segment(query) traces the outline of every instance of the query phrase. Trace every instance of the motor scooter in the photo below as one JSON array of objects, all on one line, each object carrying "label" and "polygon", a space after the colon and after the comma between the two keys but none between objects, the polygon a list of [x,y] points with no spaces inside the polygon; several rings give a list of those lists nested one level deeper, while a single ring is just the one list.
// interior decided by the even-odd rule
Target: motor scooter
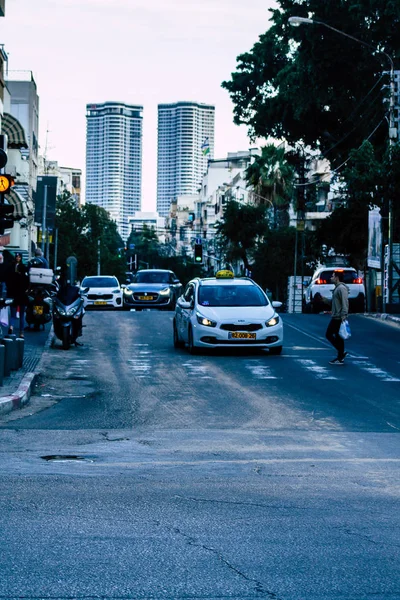
[{"label": "motor scooter", "polygon": [[35,330],[39,330],[41,326],[44,329],[46,323],[50,322],[52,317],[52,311],[53,301],[51,295],[51,291],[56,289],[53,285],[50,291],[49,286],[37,285],[31,285],[27,292],[28,300],[26,308],[25,320],[29,327],[33,326]]},{"label": "motor scooter", "polygon": [[[54,332],[56,336],[62,343],[63,349],[68,350],[72,344],[80,345],[76,339],[82,335],[82,320],[85,313],[84,307],[85,303],[85,299],[81,295],[78,286],[68,286],[60,289],[58,293],[53,296],[53,322]],[[87,293],[88,288],[82,291]]]}]

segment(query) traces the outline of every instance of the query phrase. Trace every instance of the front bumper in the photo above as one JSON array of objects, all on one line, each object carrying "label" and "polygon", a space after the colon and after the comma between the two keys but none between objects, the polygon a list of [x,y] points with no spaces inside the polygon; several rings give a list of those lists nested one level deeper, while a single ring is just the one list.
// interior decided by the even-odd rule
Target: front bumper
[{"label": "front bumper", "polygon": [[255,338],[249,339],[232,338],[229,331],[220,329],[218,326],[214,328],[192,323],[194,344],[199,347],[209,348],[226,347],[240,347],[238,348],[253,347],[270,348],[283,345],[283,328],[281,320],[279,324],[271,327],[264,327],[254,332]]},{"label": "front bumper", "polygon": [[164,308],[168,307],[172,305],[172,296],[164,296],[158,295],[157,298],[153,299],[146,300],[146,301],[135,299],[133,295],[128,296],[124,295],[124,305],[126,308],[155,309],[160,308]]},{"label": "front bumper", "polygon": [[109,298],[105,299],[99,296],[95,299],[90,299],[86,297],[85,300],[85,308],[90,309],[96,309],[113,308],[117,309],[122,308],[123,304],[122,297],[118,296],[114,296],[113,298]]}]

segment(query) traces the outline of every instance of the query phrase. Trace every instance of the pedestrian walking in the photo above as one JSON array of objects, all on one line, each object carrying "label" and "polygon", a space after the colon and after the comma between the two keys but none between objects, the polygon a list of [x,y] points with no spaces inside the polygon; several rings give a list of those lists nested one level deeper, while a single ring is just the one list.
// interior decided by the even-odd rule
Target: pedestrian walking
[{"label": "pedestrian walking", "polygon": [[37,262],[36,266],[40,268],[44,268],[48,269],[49,267],[48,261],[45,257],[41,248],[37,247],[34,252],[35,259]]},{"label": "pedestrian walking", "polygon": [[27,291],[29,283],[27,267],[22,263],[22,254],[17,252],[7,281],[7,286],[8,296],[14,300],[11,306],[11,323],[9,329],[9,333],[13,333],[14,327],[19,326],[19,336],[24,338],[25,311],[28,299],[27,296]]},{"label": "pedestrian walking", "polygon": [[349,307],[348,294],[349,291],[347,286],[343,282],[344,272],[340,270],[335,270],[332,275],[331,281],[335,286],[332,296],[332,314],[330,322],[326,331],[326,337],[330,343],[334,346],[338,353],[336,358],[335,358],[328,362],[333,365],[343,365],[346,356],[344,339],[339,334],[340,324],[347,319]]}]

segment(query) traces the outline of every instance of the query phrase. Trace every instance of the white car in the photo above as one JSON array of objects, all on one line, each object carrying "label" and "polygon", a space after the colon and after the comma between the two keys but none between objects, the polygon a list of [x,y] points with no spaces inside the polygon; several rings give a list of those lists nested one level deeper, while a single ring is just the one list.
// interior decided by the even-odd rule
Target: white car
[{"label": "white car", "polygon": [[363,280],[354,268],[348,267],[320,267],[314,273],[310,283],[304,290],[303,301],[305,312],[309,312],[318,313],[322,311],[330,310],[330,308],[334,286],[330,280],[334,271],[339,271],[343,272],[343,281],[349,289],[349,310],[352,312],[364,312],[365,308],[365,289]]},{"label": "white car", "polygon": [[281,354],[283,342],[283,326],[281,318],[274,310],[283,304],[279,302],[271,303],[261,288],[249,278],[236,278],[231,271],[219,271],[214,278],[196,278],[189,282],[183,294],[177,301],[173,323],[173,339],[175,348],[184,347],[186,343],[192,355],[200,348],[239,347],[253,347],[268,348],[270,354]]},{"label": "white car", "polygon": [[115,276],[86,276],[81,283],[81,293],[85,300],[85,308],[107,308],[122,309],[123,305],[123,293],[118,280]]}]

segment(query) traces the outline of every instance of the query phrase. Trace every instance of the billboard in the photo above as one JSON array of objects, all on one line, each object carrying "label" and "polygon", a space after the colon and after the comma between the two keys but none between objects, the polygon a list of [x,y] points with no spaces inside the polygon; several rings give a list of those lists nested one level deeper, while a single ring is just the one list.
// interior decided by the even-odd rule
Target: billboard
[{"label": "billboard", "polygon": [[375,206],[369,210],[368,233],[368,252],[367,265],[370,267],[381,270],[382,250],[382,228],[380,211],[378,207]]}]

